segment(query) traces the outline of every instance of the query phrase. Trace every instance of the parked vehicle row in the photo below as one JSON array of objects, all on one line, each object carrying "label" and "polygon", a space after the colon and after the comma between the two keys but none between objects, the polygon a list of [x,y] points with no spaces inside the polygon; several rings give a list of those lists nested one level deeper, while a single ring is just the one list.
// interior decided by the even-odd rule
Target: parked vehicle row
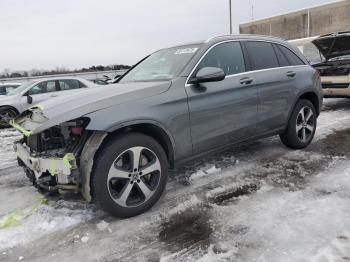
[{"label": "parked vehicle row", "polygon": [[81,78],[71,77],[66,78],[56,77],[58,78],[40,79],[30,81],[18,86],[14,89],[12,89],[6,93],[6,95],[0,97],[0,126],[8,126],[9,120],[14,118],[21,113],[34,105],[43,101],[49,99],[64,95],[69,95],[81,90],[81,88],[96,87],[97,85],[87,80]]},{"label": "parked vehicle row", "polygon": [[21,85],[20,83],[0,83],[0,97],[1,95],[5,95],[7,94],[11,91],[15,89]]},{"label": "parked vehicle row", "polygon": [[[32,100],[24,101],[25,105],[18,113],[25,111],[9,123],[24,134],[23,138],[14,145],[20,164],[36,186],[50,191],[80,191],[86,200],[94,202],[107,212],[117,217],[128,217],[137,215],[149,209],[157,202],[165,188],[169,170],[201,156],[222,150],[231,145],[264,137],[279,135],[283,143],[290,148],[299,149],[308,146],[313,139],[322,103],[322,93],[319,73],[312,67],[298,49],[286,42],[277,38],[247,35],[214,37],[204,42],[198,42],[160,50],[142,60],[113,84],[103,87],[103,92],[97,88],[87,88],[83,91],[34,104],[34,95],[29,93],[27,88],[17,88],[25,100],[33,96]],[[54,88],[61,88],[60,80],[55,80]],[[30,101],[34,105],[26,110]]]}]

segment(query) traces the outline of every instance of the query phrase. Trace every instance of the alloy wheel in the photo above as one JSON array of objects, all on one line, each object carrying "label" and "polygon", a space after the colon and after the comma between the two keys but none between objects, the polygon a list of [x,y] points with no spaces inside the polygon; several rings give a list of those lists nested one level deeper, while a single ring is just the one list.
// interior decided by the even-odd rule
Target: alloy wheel
[{"label": "alloy wheel", "polygon": [[109,171],[107,181],[108,190],[111,197],[118,205],[125,207],[135,207],[144,203],[152,197],[158,187],[161,175],[161,167],[160,162],[156,154],[148,148],[138,146],[140,147],[133,147],[126,150],[116,157]]},{"label": "alloy wheel", "polygon": [[306,142],[313,134],[315,127],[315,117],[313,112],[311,108],[307,106],[303,106],[305,107],[302,107],[298,114],[296,122],[296,130],[297,136],[302,142]]},{"label": "alloy wheel", "polygon": [[14,110],[10,109],[7,109],[0,112],[0,125],[8,126],[9,125],[7,120],[9,120],[15,118],[17,114]]}]

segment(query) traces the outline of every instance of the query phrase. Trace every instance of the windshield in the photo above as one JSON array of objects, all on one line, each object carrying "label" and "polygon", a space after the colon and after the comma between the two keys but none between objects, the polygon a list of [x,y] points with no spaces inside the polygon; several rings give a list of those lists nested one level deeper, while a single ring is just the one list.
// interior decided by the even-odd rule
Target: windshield
[{"label": "windshield", "polygon": [[187,45],[185,46],[177,47],[166,49],[161,50],[154,53],[145,59],[122,78],[118,83],[133,82],[161,81],[172,79],[180,75],[181,72],[197,51],[201,45]]},{"label": "windshield", "polygon": [[29,81],[31,82],[27,82],[20,85],[19,87],[8,92],[7,95],[11,95],[18,94],[25,90],[27,88],[32,84],[35,82],[33,81]]}]

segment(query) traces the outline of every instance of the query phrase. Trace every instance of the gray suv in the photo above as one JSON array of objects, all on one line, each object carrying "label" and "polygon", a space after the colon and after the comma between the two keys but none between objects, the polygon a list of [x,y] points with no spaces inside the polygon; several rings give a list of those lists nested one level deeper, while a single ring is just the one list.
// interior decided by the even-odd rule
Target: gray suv
[{"label": "gray suv", "polygon": [[286,146],[296,149],[304,148],[312,141],[316,128],[316,123],[322,103],[320,77],[298,50],[286,42],[276,38],[248,35],[216,37],[205,41],[159,50],[139,62],[114,84],[99,89],[95,88],[77,93],[65,98],[61,97],[46,101],[24,112],[10,124],[25,134],[15,145],[19,162],[35,185],[46,190],[62,192],[70,190],[81,193],[86,200],[95,202],[105,211],[117,217],[128,217],[137,215],[152,207],[160,197],[166,185],[168,170],[200,156],[224,149],[237,143],[278,134]]}]

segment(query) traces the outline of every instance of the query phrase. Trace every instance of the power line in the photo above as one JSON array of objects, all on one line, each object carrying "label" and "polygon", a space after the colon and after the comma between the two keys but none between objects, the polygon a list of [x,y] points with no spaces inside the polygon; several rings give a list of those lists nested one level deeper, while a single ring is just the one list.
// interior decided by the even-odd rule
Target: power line
[{"label": "power line", "polygon": [[230,34],[232,34],[232,5],[231,0],[229,0],[229,10],[230,24]]}]

